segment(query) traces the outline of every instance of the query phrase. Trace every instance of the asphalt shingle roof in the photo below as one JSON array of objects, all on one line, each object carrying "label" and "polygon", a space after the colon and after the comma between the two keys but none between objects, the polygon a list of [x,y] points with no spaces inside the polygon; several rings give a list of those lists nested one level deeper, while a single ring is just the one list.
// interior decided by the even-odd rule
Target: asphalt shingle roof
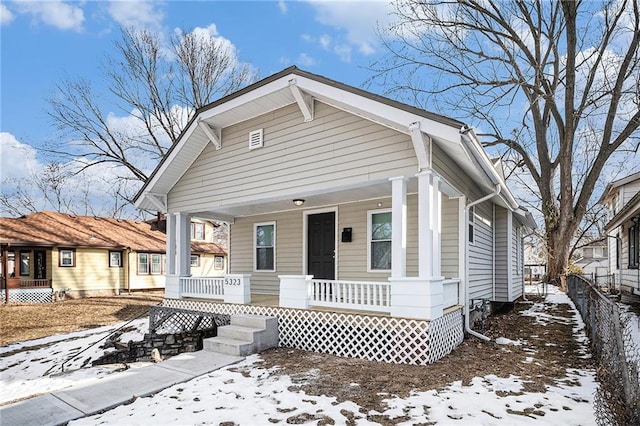
[{"label": "asphalt shingle roof", "polygon": [[[55,246],[70,247],[94,247],[123,249],[127,248],[136,251],[166,252],[166,236],[164,232],[156,229],[148,222],[88,216],[77,216],[61,213],[45,211],[30,214],[19,218],[0,218],[0,245],[27,245],[51,247]],[[210,242],[192,241],[191,247],[192,252],[222,254],[226,253],[224,248],[217,244]]]}]

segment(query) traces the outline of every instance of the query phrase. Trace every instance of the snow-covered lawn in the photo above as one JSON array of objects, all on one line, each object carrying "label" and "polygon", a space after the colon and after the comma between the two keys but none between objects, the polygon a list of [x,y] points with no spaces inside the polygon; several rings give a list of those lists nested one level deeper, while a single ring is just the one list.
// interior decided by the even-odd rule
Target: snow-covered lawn
[{"label": "snow-covered lawn", "polygon": [[[141,398],[107,412],[75,421],[70,424],[238,424],[242,425],[295,424],[401,424],[546,425],[595,425],[593,399],[597,385],[594,371],[590,369],[568,369],[565,377],[542,392],[526,392],[524,379],[513,376],[502,378],[492,375],[474,378],[468,386],[457,380],[443,390],[413,391],[403,398],[390,394],[384,394],[385,410],[367,410],[351,400],[340,401],[333,395],[312,395],[303,391],[301,381],[280,372],[278,367],[265,368],[259,355],[252,355],[242,362],[171,387],[151,397]],[[79,349],[109,330],[103,328],[8,346],[0,349],[2,364],[2,401],[56,389],[83,381],[94,380],[118,367],[85,368],[66,375],[43,375],[48,369],[75,354]],[[541,328],[552,319],[544,306],[567,303],[574,311],[574,335],[584,356],[588,356],[582,321],[567,296],[550,286],[546,303],[535,303],[522,314],[537,317]],[[86,358],[99,355],[88,350],[68,365],[69,369],[79,367]],[[4,357],[9,352],[41,345],[41,347]],[[500,343],[508,346],[522,343],[504,338]],[[366,384],[346,382],[343,387],[358,387]],[[309,371],[309,381],[313,380],[313,371]]]}]

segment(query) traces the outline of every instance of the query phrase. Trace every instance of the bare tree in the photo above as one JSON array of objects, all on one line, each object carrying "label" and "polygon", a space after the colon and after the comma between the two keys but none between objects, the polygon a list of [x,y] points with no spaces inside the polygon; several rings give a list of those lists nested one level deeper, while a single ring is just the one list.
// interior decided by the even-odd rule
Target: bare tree
[{"label": "bare tree", "polygon": [[[177,141],[184,127],[199,108],[254,81],[257,75],[252,67],[239,61],[231,44],[224,39],[209,36],[206,32],[177,33],[166,43],[161,35],[145,29],[123,29],[120,40],[115,43],[116,55],[106,58],[102,74],[109,93],[96,94],[86,79],[64,80],[58,84],[56,94],[49,99],[49,115],[64,137],[50,147],[48,151],[79,164],[78,172],[100,165],[110,164],[120,167],[120,195],[128,199],[148,176],[171,145]],[[106,107],[113,108],[124,117],[114,117]]]},{"label": "bare tree", "polygon": [[381,39],[389,54],[372,66],[376,80],[398,96],[408,96],[423,107],[438,110],[471,122],[485,146],[497,149],[515,166],[527,170],[532,190],[539,195],[539,206],[544,218],[544,236],[548,257],[548,270],[551,280],[558,282],[568,262],[572,240],[590,205],[595,202],[594,189],[605,166],[638,149],[640,117],[640,75],[639,66],[640,14],[638,0],[583,1],[579,0],[523,1],[447,0],[400,0],[395,5],[396,23],[381,32]]}]

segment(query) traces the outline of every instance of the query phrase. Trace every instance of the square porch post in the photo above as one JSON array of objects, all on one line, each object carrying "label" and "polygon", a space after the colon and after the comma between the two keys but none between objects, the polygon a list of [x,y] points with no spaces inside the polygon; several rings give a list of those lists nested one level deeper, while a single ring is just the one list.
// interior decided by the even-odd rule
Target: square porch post
[{"label": "square porch post", "polygon": [[432,173],[429,171],[423,171],[417,175],[418,181],[418,226],[419,278],[429,278],[433,276],[433,268],[432,253],[434,244],[433,239],[433,226],[432,219],[434,215],[432,214],[433,186],[431,181]]},{"label": "square porch post", "polygon": [[402,277],[406,277],[406,262],[407,240],[407,179],[404,177],[396,177],[389,180],[392,182],[392,254],[391,277],[395,278]]},{"label": "square porch post", "polygon": [[181,213],[176,213],[176,226],[177,242],[176,246],[177,254],[177,259],[176,274],[181,277],[190,276],[190,217],[188,213]]},{"label": "square porch post", "polygon": [[176,275],[177,266],[176,249],[177,242],[176,239],[176,215],[167,212],[166,217],[166,255],[167,267],[165,279],[165,298],[181,298],[180,289],[179,276]]}]

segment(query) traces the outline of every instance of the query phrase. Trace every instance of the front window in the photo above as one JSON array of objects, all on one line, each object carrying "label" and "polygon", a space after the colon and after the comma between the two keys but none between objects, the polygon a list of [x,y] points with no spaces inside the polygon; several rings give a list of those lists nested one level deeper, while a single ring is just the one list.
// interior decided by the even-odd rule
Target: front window
[{"label": "front window", "polygon": [[378,211],[369,213],[369,271],[391,271],[392,221],[391,211]]},{"label": "front window", "polygon": [[255,224],[255,271],[275,271],[275,222],[269,223]]},{"label": "front window", "polygon": [[151,261],[151,265],[150,270],[151,274],[155,274],[155,275],[163,273],[162,272],[162,255],[160,254],[152,254],[150,255]]},{"label": "front window", "polygon": [[149,272],[149,257],[148,253],[138,253],[138,274],[148,274]]},{"label": "front window", "polygon": [[223,270],[224,268],[224,257],[222,256],[215,256],[214,261],[214,269],[217,270]]},{"label": "front window", "polygon": [[122,267],[122,252],[118,251],[110,251],[109,254],[109,267]]},{"label": "front window", "polygon": [[191,226],[191,239],[200,240],[204,240],[205,238],[204,224],[202,223],[193,223],[192,221]]},{"label": "front window", "polygon": [[190,265],[193,267],[199,267],[200,265],[200,256],[196,254],[191,254],[190,257]]},{"label": "front window", "polygon": [[60,249],[60,266],[63,267],[73,267],[75,264],[75,251],[70,249]]},{"label": "front window", "polygon": [[30,272],[30,252],[20,252],[20,275],[23,276],[28,276]]}]

